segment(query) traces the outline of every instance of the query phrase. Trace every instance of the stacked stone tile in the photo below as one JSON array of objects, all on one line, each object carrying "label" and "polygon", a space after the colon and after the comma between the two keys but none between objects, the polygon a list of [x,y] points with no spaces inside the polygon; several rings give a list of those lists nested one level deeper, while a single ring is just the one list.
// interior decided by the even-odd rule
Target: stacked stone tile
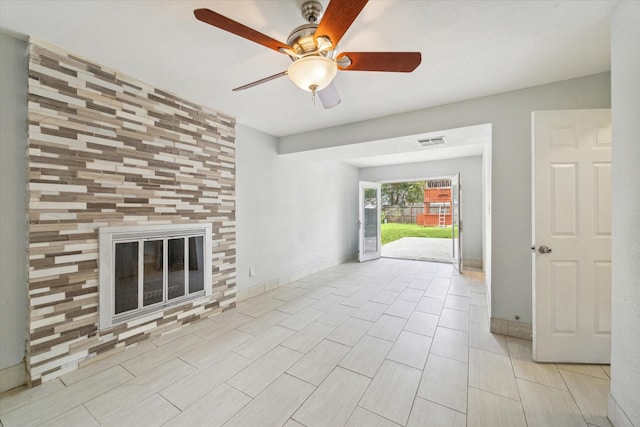
[{"label": "stacked stone tile", "polygon": [[[51,379],[77,368],[89,360],[235,306],[236,262],[235,218],[235,120],[137,80],[41,42],[31,41],[30,46],[28,115],[29,119],[28,176],[29,325],[26,366],[32,385]],[[213,294],[104,331],[98,330],[98,228],[107,226],[194,223],[211,223],[213,228],[212,278]]]}]

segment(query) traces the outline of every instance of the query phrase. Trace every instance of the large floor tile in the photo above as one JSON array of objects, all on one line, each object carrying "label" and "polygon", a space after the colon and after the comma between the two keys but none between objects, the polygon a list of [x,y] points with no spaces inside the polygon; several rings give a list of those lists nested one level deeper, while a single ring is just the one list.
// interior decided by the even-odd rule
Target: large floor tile
[{"label": "large floor tile", "polygon": [[444,307],[453,309],[465,311],[469,311],[470,301],[470,297],[465,297],[454,295],[447,295],[445,300]]},{"label": "large floor tile", "polygon": [[359,310],[353,313],[352,317],[374,322],[378,320],[381,315],[387,310],[388,306],[387,304],[380,303],[369,301],[362,306]]},{"label": "large floor tile", "polygon": [[486,307],[487,305],[487,298],[485,293],[483,291],[482,293],[478,292],[471,292],[470,297],[470,304],[473,305],[482,306]]},{"label": "large floor tile", "polygon": [[281,427],[316,388],[314,386],[287,374],[283,374],[258,396],[245,406],[232,418],[228,422],[224,427],[245,427],[250,426],[273,427]]},{"label": "large floor tile", "polygon": [[466,413],[467,403],[468,365],[466,363],[433,354],[430,354],[427,361],[419,386],[417,394],[418,396],[430,401],[435,402],[460,412]]},{"label": "large floor tile", "polygon": [[403,318],[383,314],[373,326],[369,330],[367,334],[371,336],[394,342],[397,338],[408,320]]},{"label": "large floor tile", "polygon": [[252,363],[252,360],[229,351],[219,356],[206,365],[177,380],[162,390],[160,394],[174,405],[180,409],[184,409],[217,387],[225,381]]},{"label": "large floor tile", "polygon": [[241,325],[237,328],[238,330],[254,336],[258,335],[262,333],[271,327],[283,321],[290,316],[286,313],[279,311],[273,310],[251,321],[245,323]]},{"label": "large floor tile", "polygon": [[400,300],[404,300],[413,302],[418,303],[423,296],[424,294],[424,290],[417,289],[411,288],[407,288],[402,292],[398,298]]},{"label": "large floor tile", "polygon": [[468,360],[468,354],[469,350],[468,345],[468,334],[467,332],[441,327],[437,327],[433,340],[431,349],[431,353],[461,361],[466,363]]},{"label": "large floor tile", "polygon": [[286,371],[290,374],[317,386],[323,381],[346,355],[352,348],[329,340],[324,340]]},{"label": "large floor tile", "polygon": [[4,427],[17,426],[37,425],[51,419],[72,409],[86,401],[100,395],[132,379],[132,375],[120,366],[115,366],[104,371],[80,381],[72,385],[25,404],[5,414],[0,418]]},{"label": "large floor tile", "polygon": [[469,344],[470,347],[492,352],[504,355],[509,357],[509,350],[508,352],[505,336],[498,334],[491,333],[488,324],[474,323],[470,323]]},{"label": "large floor tile", "polygon": [[302,353],[307,353],[336,328],[334,326],[314,321],[306,327],[293,335],[282,343],[282,345]]},{"label": "large floor tile", "polygon": [[309,290],[295,286],[296,285],[289,284],[281,287],[272,292],[272,296],[274,299],[278,299],[286,301],[291,301],[298,300],[305,295],[309,293]]},{"label": "large floor tile", "polygon": [[408,319],[411,315],[418,303],[414,302],[400,299],[398,299],[390,305],[385,314],[389,315],[403,318]]},{"label": "large floor tile", "polygon": [[382,365],[362,399],[359,405],[383,417],[402,425],[406,424],[413,402],[420,379],[421,371],[392,361],[386,360]]},{"label": "large floor tile", "polygon": [[404,327],[404,330],[415,333],[428,336],[433,337],[438,324],[439,319],[437,315],[416,311],[415,310],[408,320]]},{"label": "large floor tile", "polygon": [[340,304],[343,305],[358,309],[362,308],[377,292],[369,289],[365,289],[358,292],[343,300]]},{"label": "large floor tile", "polygon": [[467,427],[527,427],[522,407],[520,402],[510,399],[485,391],[469,387],[468,394],[468,400]]},{"label": "large floor tile", "polygon": [[226,381],[230,385],[250,396],[255,397],[270,384],[281,375],[301,358],[303,354],[281,346],[278,346],[248,366]]},{"label": "large floor tile", "polygon": [[378,415],[372,412],[358,406],[356,407],[348,421],[345,425],[345,427],[399,427],[400,425]]},{"label": "large floor tile", "polygon": [[444,297],[439,298],[424,296],[418,303],[415,309],[415,311],[428,313],[433,314],[439,316],[441,312],[444,305]]},{"label": "large floor tile", "polygon": [[[282,300],[271,298],[269,294],[265,294],[246,301],[250,304],[244,304],[242,305],[238,304],[237,309],[238,312],[255,318],[259,317],[287,303],[287,302]],[[250,303],[252,302],[257,302],[254,304]]]},{"label": "large floor tile", "polygon": [[339,304],[338,304],[329,311],[322,316],[317,319],[317,321],[323,323],[331,325],[336,326],[340,325],[354,313],[357,311],[355,308]]},{"label": "large floor tile", "polygon": [[570,371],[603,379],[608,379],[609,376],[604,368],[610,365],[601,365],[579,364],[570,364],[558,363],[557,367],[566,371]]},{"label": "large floor tile", "polygon": [[167,427],[202,426],[206,425],[213,427],[222,425],[234,415],[243,407],[251,401],[250,397],[225,384],[221,384],[220,386],[206,394],[186,409],[162,426]]},{"label": "large floor tile", "polygon": [[89,427],[98,426],[99,424],[95,418],[81,405],[80,405],[42,424],[39,424],[39,427]]},{"label": "large floor tile", "polygon": [[400,293],[385,289],[378,292],[375,296],[371,298],[371,301],[385,304],[390,305],[399,297]]},{"label": "large floor tile", "polygon": [[301,407],[294,414],[292,418],[309,427],[320,426],[332,427],[342,425],[346,422],[367,388],[371,380],[367,377],[345,369],[337,367],[311,395]]},{"label": "large floor tile", "polygon": [[293,330],[276,325],[266,330],[257,336],[249,339],[242,344],[234,348],[233,351],[241,355],[249,358],[255,360],[259,358],[296,333]]},{"label": "large floor tile", "polygon": [[291,315],[287,318],[279,323],[279,325],[293,330],[298,331],[302,330],[312,322],[325,314],[327,312],[309,307],[306,307],[295,313]]},{"label": "large floor tile", "polygon": [[558,370],[555,364],[534,362],[532,356],[532,345],[531,341],[511,337],[507,337],[507,345],[516,377],[524,379],[533,382],[561,389],[567,390],[565,383]]},{"label": "large floor tile", "polygon": [[317,302],[317,300],[307,296],[294,300],[289,302],[276,308],[277,311],[282,312],[288,314],[295,314],[307,307]]},{"label": "large floor tile", "polygon": [[252,335],[236,330],[232,330],[213,340],[207,340],[196,346],[192,346],[180,355],[179,358],[196,367],[202,367],[207,365],[221,356],[252,338]]},{"label": "large floor tile", "polygon": [[443,308],[440,317],[438,325],[448,328],[469,332],[469,312],[447,308]]},{"label": "large floor tile", "polygon": [[199,346],[206,345],[206,341],[199,337],[189,334],[154,349],[141,354],[120,364],[134,375],[138,376],[152,369],[160,366],[174,358],[183,354]]},{"label": "large floor tile", "polygon": [[509,357],[499,354],[471,348],[469,350],[469,386],[487,391],[515,400],[520,399]]},{"label": "large floor tile", "polygon": [[424,297],[435,299],[445,299],[447,295],[448,287],[446,286],[434,286],[432,282],[437,282],[438,279],[434,279],[425,292]]},{"label": "large floor tile", "polygon": [[162,390],[171,384],[193,372],[194,368],[186,363],[179,359],[174,359],[159,367],[155,368],[116,387],[86,402],[85,406],[93,415],[97,419],[102,423],[107,421],[118,413],[134,406],[139,402]]},{"label": "large floor tile", "polygon": [[406,427],[466,427],[466,415],[462,413],[453,410],[449,408],[417,397],[414,402],[413,407]]},{"label": "large floor tile", "polygon": [[0,394],[0,415],[22,406],[56,393],[61,390],[65,389],[65,386],[60,379],[49,381],[44,383],[39,386],[30,388],[26,385],[4,392]]},{"label": "large floor tile", "polygon": [[[325,311],[329,311],[339,304],[346,298],[341,296],[340,296],[329,293],[325,296],[314,302],[310,307],[318,309]],[[331,292],[331,290],[328,291]]]},{"label": "large floor tile", "polygon": [[448,293],[450,294],[467,297],[470,297],[471,289],[471,284],[469,280],[460,276],[452,278]]},{"label": "large floor tile", "polygon": [[366,335],[361,338],[361,339],[342,360],[338,365],[370,377],[374,376],[383,362],[386,356],[392,347],[394,343],[384,340]]},{"label": "large floor tile", "polygon": [[544,427],[556,425],[566,427],[588,427],[571,394],[567,391],[535,383],[520,379],[518,379],[517,383],[528,427]]},{"label": "large floor tile", "polygon": [[487,306],[482,306],[470,304],[470,322],[477,323],[485,325],[489,325],[489,320]]},{"label": "large floor tile", "polygon": [[386,358],[421,370],[424,368],[432,341],[430,337],[405,331],[403,331],[397,339]]},{"label": "large floor tile", "polygon": [[577,404],[580,410],[588,423],[603,427],[608,427],[610,424],[607,418],[608,408],[607,408],[610,385],[609,380],[566,370],[561,368],[560,372]]},{"label": "large floor tile", "polygon": [[445,277],[440,276],[440,272],[436,272],[436,275],[431,282],[430,286],[432,287],[436,287],[446,289],[448,290],[450,286],[451,280],[451,276]]},{"label": "large floor tile", "polygon": [[425,273],[421,275],[421,277],[416,278],[412,280],[408,283],[408,288],[422,290],[424,294],[424,292],[429,286],[434,275]]},{"label": "large floor tile", "polygon": [[375,323],[355,318],[348,318],[328,335],[327,339],[346,345],[351,346],[355,345],[366,332],[372,327]]},{"label": "large floor tile", "polygon": [[[64,375],[60,378],[64,384],[68,386],[88,377],[124,362],[152,350],[158,347],[149,340],[140,342],[130,348],[125,349],[117,353],[108,356],[101,360],[93,361],[81,369],[76,370]],[[189,330],[189,327],[185,327],[184,330]],[[0,413],[2,413],[1,406],[0,407]]]},{"label": "large floor tile", "polygon": [[[236,310],[229,310],[223,313],[215,315],[205,321],[203,326],[199,322],[193,325],[190,329],[191,334],[207,340],[215,340],[220,336],[254,319],[255,318],[241,313]],[[165,340],[158,340],[161,342]]]},{"label": "large floor tile", "polygon": [[132,407],[125,410],[119,411],[101,425],[107,427],[131,427],[160,425],[179,414],[180,411],[173,405],[158,394],[154,394],[149,397],[141,401]]}]

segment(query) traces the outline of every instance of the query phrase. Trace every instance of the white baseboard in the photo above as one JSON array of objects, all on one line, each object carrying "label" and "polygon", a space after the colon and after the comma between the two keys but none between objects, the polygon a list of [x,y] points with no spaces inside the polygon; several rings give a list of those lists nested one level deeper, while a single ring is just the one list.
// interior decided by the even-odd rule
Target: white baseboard
[{"label": "white baseboard", "polygon": [[610,422],[616,427],[636,427],[633,423],[627,416],[623,409],[619,405],[614,397],[609,393],[608,404],[608,417]]},{"label": "white baseboard", "polygon": [[337,265],[353,260],[355,256],[351,255],[345,257],[328,260],[311,265],[301,270],[295,271],[277,278],[273,279],[261,284],[245,289],[239,289],[236,286],[236,297],[238,302],[240,302],[286,285],[302,278]]},{"label": "white baseboard", "polygon": [[501,334],[507,336],[529,340],[532,340],[532,325],[528,323],[508,320],[491,317],[490,322],[490,332]]}]

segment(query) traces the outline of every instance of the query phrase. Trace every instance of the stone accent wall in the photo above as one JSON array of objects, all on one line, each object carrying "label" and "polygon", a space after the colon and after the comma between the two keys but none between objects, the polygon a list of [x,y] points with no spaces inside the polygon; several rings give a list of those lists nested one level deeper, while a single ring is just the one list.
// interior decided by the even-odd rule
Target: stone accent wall
[{"label": "stone accent wall", "polygon": [[[37,384],[75,369],[89,359],[133,344],[150,336],[168,332],[200,318],[210,316],[235,306],[236,262],[235,209],[235,120],[107,68],[43,43],[32,41],[30,45],[28,114],[29,120],[28,160],[29,200],[28,206],[29,322],[26,365],[31,384]],[[210,222],[213,228],[212,278],[213,294],[104,331],[98,331],[98,227],[109,226],[189,223]]]}]

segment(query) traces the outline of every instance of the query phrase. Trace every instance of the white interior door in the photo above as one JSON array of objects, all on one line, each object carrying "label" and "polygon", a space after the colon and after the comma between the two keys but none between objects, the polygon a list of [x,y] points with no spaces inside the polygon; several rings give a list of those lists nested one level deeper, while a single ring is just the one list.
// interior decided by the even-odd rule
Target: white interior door
[{"label": "white interior door", "polygon": [[451,184],[452,192],[451,190],[452,200],[451,206],[452,212],[452,231],[453,253],[452,265],[462,274],[462,264],[463,260],[461,248],[462,248],[462,242],[461,242],[463,227],[461,219],[461,205],[460,201],[461,197],[461,190],[460,173],[457,173],[452,179]]},{"label": "white interior door", "polygon": [[611,141],[610,110],[534,111],[532,129],[533,239],[533,359],[546,362],[610,363],[611,295]]},{"label": "white interior door", "polygon": [[377,183],[361,181],[359,187],[359,262],[380,258],[381,256],[380,216],[381,208],[381,184]]}]

